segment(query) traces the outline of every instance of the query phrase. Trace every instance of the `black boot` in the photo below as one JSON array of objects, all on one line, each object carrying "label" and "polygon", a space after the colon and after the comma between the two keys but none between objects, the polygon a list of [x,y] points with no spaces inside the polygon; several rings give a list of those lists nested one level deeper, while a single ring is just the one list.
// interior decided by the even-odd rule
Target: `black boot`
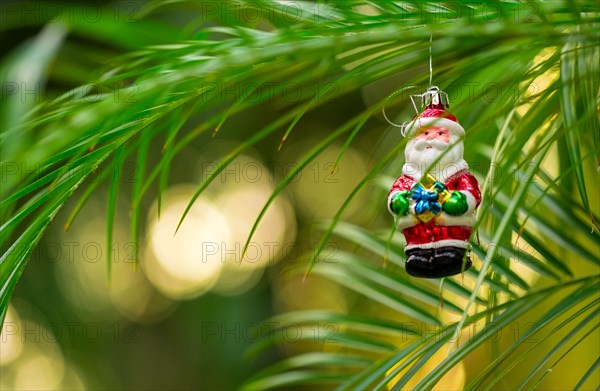
[{"label": "black boot", "polygon": [[410,275],[416,277],[431,278],[431,275],[433,267],[432,262],[434,258],[434,249],[421,249],[417,248],[406,251],[407,259],[405,266],[406,272]]},{"label": "black boot", "polygon": [[466,249],[455,247],[441,247],[434,250],[434,258],[433,263],[437,272],[437,277],[446,277],[456,275],[469,269],[472,265],[471,259],[465,255]]},{"label": "black boot", "polygon": [[[405,267],[408,274],[415,277],[426,278],[439,278],[452,276],[468,270],[472,265],[471,259],[465,255],[466,249],[455,247],[441,247],[434,249],[414,249],[406,251],[407,259]],[[463,258],[464,260],[464,270],[463,267]]]}]

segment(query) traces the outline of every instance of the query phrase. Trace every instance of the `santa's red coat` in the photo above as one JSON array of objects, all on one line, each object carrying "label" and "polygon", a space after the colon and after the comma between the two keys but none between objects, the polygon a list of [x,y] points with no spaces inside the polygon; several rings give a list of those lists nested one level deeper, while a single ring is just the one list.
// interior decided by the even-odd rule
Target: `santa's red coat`
[{"label": "santa's red coat", "polygon": [[[431,248],[445,246],[466,247],[470,237],[475,219],[474,213],[481,201],[481,192],[476,178],[465,169],[448,178],[444,183],[449,191],[461,191],[467,198],[468,209],[463,216],[450,216],[443,211],[427,223],[416,220],[412,209],[407,216],[397,216],[398,226],[406,237],[407,249],[416,248]],[[393,193],[405,190],[410,190],[416,180],[411,176],[404,174],[395,181],[388,195],[388,205]]]}]

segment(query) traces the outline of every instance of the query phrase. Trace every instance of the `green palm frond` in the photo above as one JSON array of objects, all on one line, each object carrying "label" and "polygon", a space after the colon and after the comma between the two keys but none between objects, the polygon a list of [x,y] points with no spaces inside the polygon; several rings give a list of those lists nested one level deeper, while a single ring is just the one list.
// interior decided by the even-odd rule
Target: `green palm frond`
[{"label": "green palm frond", "polygon": [[[361,191],[381,200],[397,174],[398,158],[404,146],[395,128],[387,128],[370,171],[348,195],[336,215],[320,225],[322,237],[303,265],[288,271],[293,275],[312,272],[366,298],[369,303],[398,315],[394,320],[368,313],[340,313],[324,309],[278,315],[277,322],[305,325],[327,322],[335,325],[335,349],[328,349],[328,330],[318,330],[322,346],[280,362],[249,379],[246,389],[265,389],[321,383],[340,389],[431,389],[460,363],[489,346],[490,336],[527,320],[535,324],[508,344],[496,340],[498,355],[488,356],[481,373],[469,375],[464,386],[469,389],[491,389],[504,381],[516,388],[536,388],[555,375],[551,370],[597,333],[599,304],[600,254],[598,203],[600,48],[600,8],[595,1],[559,2],[424,3],[375,0],[327,2],[231,2],[270,16],[267,21],[242,20],[229,13],[206,24],[202,3],[182,1],[148,3],[138,14],[135,22],[108,29],[84,23],[76,17],[47,27],[20,54],[7,59],[2,67],[2,83],[22,83],[16,70],[30,63],[33,53],[40,53],[32,82],[41,82],[63,42],[65,51],[79,48],[64,38],[67,30],[79,37],[89,34],[113,46],[103,49],[111,59],[99,71],[90,52],[90,64],[63,64],[78,87],[54,99],[19,105],[11,95],[2,103],[17,115],[3,116],[0,137],[2,148],[0,295],[0,313],[5,314],[11,296],[33,250],[65,203],[76,194],[67,229],[101,183],[110,185],[107,206],[107,243],[111,243],[116,206],[122,194],[119,176],[127,161],[135,161],[137,169],[130,199],[132,240],[138,242],[142,199],[154,190],[160,196],[167,188],[172,160],[194,141],[210,142],[229,130],[227,123],[242,112],[272,110],[277,118],[238,131],[245,140],[231,149],[197,188],[179,224],[183,222],[195,199],[238,157],[264,141],[282,145],[296,136],[306,115],[363,89],[402,74],[404,85],[391,85],[378,91],[379,103],[346,114],[346,119],[311,149],[278,185],[254,223],[246,248],[270,205],[306,166],[332,145],[341,145],[340,157],[367,126],[385,127],[369,121],[379,113],[388,94],[409,84],[427,88],[430,35],[435,64],[434,83],[451,93],[454,112],[468,131],[466,157],[483,186],[483,202],[479,210],[479,240],[472,243],[476,264],[463,275],[444,281],[441,295],[438,282],[411,280],[403,270],[403,244],[400,233],[390,237],[389,229],[363,228],[344,221],[345,213]],[[158,21],[161,13],[178,6],[188,6],[193,16],[185,30]],[[320,255],[332,236],[343,239],[349,245],[337,254],[337,263],[322,262]],[[588,386],[598,378],[598,360],[582,363],[576,387]],[[251,356],[286,341],[270,336],[254,345]],[[280,98],[291,83],[303,93],[292,101]],[[15,167],[37,167],[31,175],[4,175]],[[513,267],[516,261],[537,278],[532,283]],[[479,325],[469,338],[458,338],[469,325]],[[160,145],[160,156],[151,159],[151,146]],[[11,29],[20,23],[9,18],[2,29]],[[552,339],[554,348],[543,350],[543,340]],[[559,166],[558,174],[546,164],[550,160]],[[258,93],[262,86],[271,86],[270,94]],[[395,101],[409,106],[406,94]],[[88,177],[100,169],[94,182]]]}]

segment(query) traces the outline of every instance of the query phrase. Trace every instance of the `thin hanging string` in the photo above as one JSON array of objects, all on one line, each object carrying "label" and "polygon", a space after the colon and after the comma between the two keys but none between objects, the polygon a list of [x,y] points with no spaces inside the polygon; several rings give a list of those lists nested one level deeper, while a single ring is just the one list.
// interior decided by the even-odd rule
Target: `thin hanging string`
[{"label": "thin hanging string", "polygon": [[431,32],[430,35],[429,54],[429,69],[430,73],[429,78],[429,85],[431,88],[432,84],[433,69],[432,60],[432,38],[433,36]]},{"label": "thin hanging string", "polygon": [[[397,90],[392,93],[386,98],[382,107],[382,113],[386,121],[391,125],[395,127],[402,128],[404,127],[404,123],[402,124],[397,124],[390,120],[387,116],[385,111],[385,107],[388,100],[400,93],[408,89],[415,88],[418,86],[412,85],[411,86],[407,86]],[[413,100],[413,105],[414,105],[416,112],[417,110],[416,106]],[[411,95],[411,99],[412,101],[412,97]]]},{"label": "thin hanging string", "polygon": [[[385,120],[391,125],[395,127],[401,128],[401,132],[403,136],[406,136],[407,122],[400,124],[395,123],[389,119],[385,111],[386,103],[387,105],[388,100],[395,96],[399,93],[411,88],[415,88],[418,86],[411,85],[397,90],[392,93],[386,98],[382,107],[382,113]],[[432,43],[433,35],[434,34],[430,33],[429,52],[429,86],[432,86],[433,69],[432,56]],[[423,96],[418,94],[416,95],[410,95],[411,101],[416,114],[418,115],[419,111],[415,102],[414,98]]]}]

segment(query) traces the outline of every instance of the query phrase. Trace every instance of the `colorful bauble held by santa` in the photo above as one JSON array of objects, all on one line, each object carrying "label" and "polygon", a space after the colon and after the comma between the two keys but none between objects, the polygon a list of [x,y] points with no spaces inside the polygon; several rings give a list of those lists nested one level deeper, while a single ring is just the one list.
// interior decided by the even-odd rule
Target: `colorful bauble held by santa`
[{"label": "colorful bauble held by santa", "polygon": [[448,112],[448,102],[446,94],[435,87],[431,87],[422,96],[424,109],[410,122],[405,124],[406,134],[409,138],[405,151],[405,163],[402,170],[402,174],[393,184],[388,196],[388,208],[394,217],[397,227],[406,237],[406,272],[412,276],[426,278],[440,278],[458,274],[468,269],[472,264],[467,251],[475,219],[475,211],[481,201],[481,193],[477,180],[469,171],[469,166],[463,158],[465,131],[454,116]]}]

